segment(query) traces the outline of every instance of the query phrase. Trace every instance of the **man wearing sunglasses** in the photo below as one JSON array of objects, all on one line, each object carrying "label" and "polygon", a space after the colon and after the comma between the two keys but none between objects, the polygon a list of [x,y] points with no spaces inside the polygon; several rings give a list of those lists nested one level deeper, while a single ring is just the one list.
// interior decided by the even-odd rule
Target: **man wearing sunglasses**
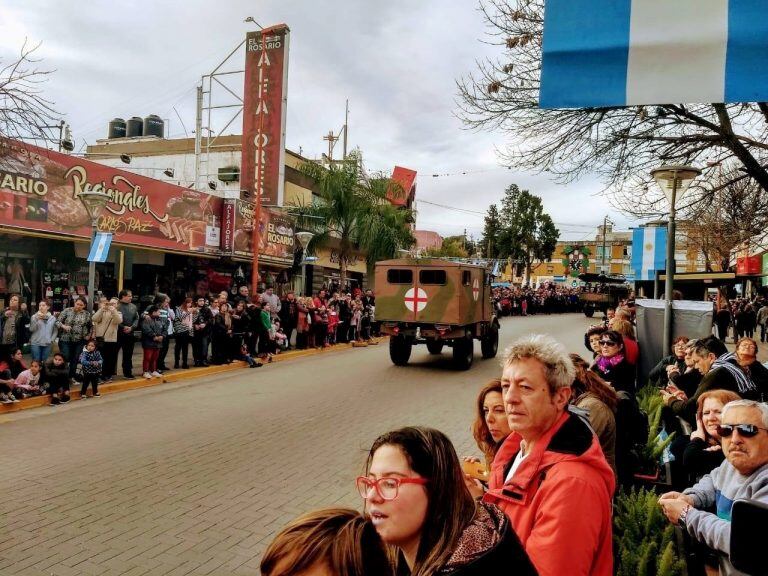
[{"label": "man wearing sunglasses", "polygon": [[768,404],[747,400],[737,400],[724,405],[718,432],[722,440],[722,447],[726,460],[692,487],[682,493],[670,492],[660,496],[659,503],[668,520],[686,530],[690,536],[718,553],[721,575],[741,574],[730,564],[731,509],[734,501],[745,499],[768,504]]}]

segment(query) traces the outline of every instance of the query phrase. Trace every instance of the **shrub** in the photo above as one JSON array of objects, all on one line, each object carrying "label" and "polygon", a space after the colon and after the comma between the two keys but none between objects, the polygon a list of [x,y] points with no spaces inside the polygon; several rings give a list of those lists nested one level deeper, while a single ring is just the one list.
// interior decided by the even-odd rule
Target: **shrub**
[{"label": "shrub", "polygon": [[677,550],[674,537],[674,528],[665,518],[657,501],[657,495],[652,491],[644,489],[637,490],[633,489],[629,492],[621,492],[617,498],[614,516],[614,540],[616,544],[617,576],[679,576],[683,571],[685,565]]}]

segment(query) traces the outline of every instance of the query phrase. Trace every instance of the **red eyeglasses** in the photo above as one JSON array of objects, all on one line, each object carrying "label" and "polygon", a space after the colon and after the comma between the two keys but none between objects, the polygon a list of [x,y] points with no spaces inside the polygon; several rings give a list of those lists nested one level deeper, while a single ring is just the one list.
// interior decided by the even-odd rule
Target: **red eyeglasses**
[{"label": "red eyeglasses", "polygon": [[376,493],[384,500],[393,500],[397,498],[401,484],[408,484],[425,485],[430,481],[425,478],[411,478],[383,477],[376,480],[367,477],[361,476],[356,479],[356,485],[360,496],[364,499],[368,499],[371,488],[375,489]]}]

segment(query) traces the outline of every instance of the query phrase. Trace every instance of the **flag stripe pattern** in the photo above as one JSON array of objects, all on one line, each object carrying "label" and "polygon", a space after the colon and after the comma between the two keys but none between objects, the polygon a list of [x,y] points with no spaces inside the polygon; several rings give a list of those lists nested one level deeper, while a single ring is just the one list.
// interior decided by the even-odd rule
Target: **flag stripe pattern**
[{"label": "flag stripe pattern", "polygon": [[540,102],[541,108],[600,107],[667,103],[768,101],[768,18],[765,0],[577,0],[546,0]]}]

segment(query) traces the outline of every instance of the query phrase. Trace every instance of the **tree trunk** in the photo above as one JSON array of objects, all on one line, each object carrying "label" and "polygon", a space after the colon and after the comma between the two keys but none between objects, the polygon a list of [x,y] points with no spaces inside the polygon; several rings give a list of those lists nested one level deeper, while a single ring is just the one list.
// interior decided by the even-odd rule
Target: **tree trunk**
[{"label": "tree trunk", "polygon": [[340,255],[339,259],[340,281],[340,288],[343,290],[346,284],[347,274],[348,260],[346,255]]}]

